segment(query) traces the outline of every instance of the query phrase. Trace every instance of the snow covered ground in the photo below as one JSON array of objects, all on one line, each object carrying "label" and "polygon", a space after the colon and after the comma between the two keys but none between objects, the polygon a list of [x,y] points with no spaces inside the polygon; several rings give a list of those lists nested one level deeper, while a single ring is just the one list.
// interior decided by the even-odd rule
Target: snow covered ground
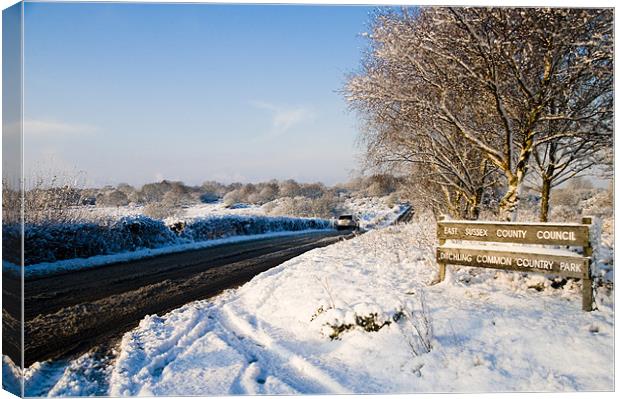
[{"label": "snow covered ground", "polygon": [[[267,215],[262,207],[257,205],[247,205],[236,208],[228,208],[221,202],[203,203],[188,206],[180,209],[178,216],[169,218],[170,221],[176,221],[180,219],[189,220],[203,217],[225,215]],[[128,216],[135,216],[144,214],[144,206],[140,205],[129,205],[125,206],[112,207],[90,206],[77,207],[73,210],[76,217],[94,221],[110,219],[116,220]]]},{"label": "snow covered ground", "polygon": [[190,395],[328,393],[465,392],[612,390],[614,386],[614,320],[612,288],[600,288],[596,296],[598,310],[590,313],[581,311],[580,285],[571,280],[562,285],[544,276],[483,269],[450,267],[446,281],[431,286],[437,272],[433,249],[435,231],[422,222],[375,230],[354,239],[306,253],[260,275],[238,289],[228,291],[213,299],[190,303],[167,314],[147,316],[137,328],[125,334],[113,357],[91,352],[69,362],[46,362],[33,365],[26,373],[27,394],[71,395],[107,394],[116,395]]},{"label": "snow covered ground", "polygon": [[217,203],[199,204],[193,205],[183,210],[179,217],[181,219],[193,219],[207,216],[218,215],[267,215],[263,207],[256,205],[244,205],[239,207],[229,208],[225,206],[223,202],[215,202]]},{"label": "snow covered ground", "polygon": [[393,223],[408,206],[404,204],[391,204],[388,197],[376,198],[378,197],[353,197],[345,200],[344,207],[346,211],[357,216],[359,220],[360,227],[364,229],[371,229],[385,227]]},{"label": "snow covered ground", "polygon": [[119,219],[128,216],[135,216],[143,214],[144,210],[143,206],[132,205],[130,206],[109,207],[95,206],[81,206],[72,208],[73,213],[77,219],[83,219],[95,221],[102,219]]}]

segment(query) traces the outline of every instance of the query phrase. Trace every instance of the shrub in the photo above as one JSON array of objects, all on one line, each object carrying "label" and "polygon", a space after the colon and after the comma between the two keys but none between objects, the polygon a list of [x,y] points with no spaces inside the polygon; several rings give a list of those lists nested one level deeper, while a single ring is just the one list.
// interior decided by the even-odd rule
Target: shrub
[{"label": "shrub", "polygon": [[[67,184],[60,186],[56,186],[54,180],[51,187],[46,187],[42,182],[38,182],[35,187],[24,192],[24,219],[25,223],[62,223],[80,220],[83,215],[75,209],[81,205],[81,196],[79,190],[74,186]],[[15,199],[19,200],[19,197],[8,197],[11,199]]]},{"label": "shrub", "polygon": [[229,190],[228,190],[226,186],[220,183],[213,181],[204,182],[200,188],[204,194],[219,198],[223,197]]},{"label": "shrub", "polygon": [[239,235],[244,235],[263,234],[268,232],[289,231],[298,231],[312,229],[327,229],[332,227],[331,221],[320,219],[304,219],[281,217],[247,216],[227,215],[196,219],[187,223],[181,237],[185,238],[192,241],[199,241],[225,237]]},{"label": "shrub", "polygon": [[292,198],[301,195],[301,186],[295,180],[289,179],[279,183],[279,192],[282,197],[290,197]]},{"label": "shrub", "polygon": [[579,222],[580,211],[577,207],[564,205],[559,205],[557,206],[552,206],[550,214],[550,221],[555,222]]},{"label": "shrub", "polygon": [[127,249],[131,251],[143,248],[155,248],[176,243],[178,241],[174,232],[161,221],[142,216],[131,216],[123,218],[112,224],[110,229],[108,230],[114,243],[115,247],[111,248],[112,252],[121,252]]},{"label": "shrub", "polygon": [[583,216],[594,216],[601,217],[605,218],[613,216],[613,190],[601,190],[591,197],[585,200],[581,201],[580,206]]},{"label": "shrub", "polygon": [[236,189],[227,193],[223,198],[223,203],[228,207],[240,202],[243,202],[243,196],[240,190]]},{"label": "shrub", "polygon": [[[89,223],[25,224],[24,229],[24,265],[46,262],[53,262],[67,259],[80,258],[153,248],[239,235],[261,234],[273,231],[297,231],[311,229],[327,229],[332,227],[331,221],[319,219],[299,219],[279,217],[249,216],[229,216],[213,217],[191,221],[182,228],[177,228],[178,224],[169,227],[161,221],[144,216],[128,216],[114,222]],[[16,224],[4,224],[3,229],[3,258],[18,265],[21,261],[21,227]]]},{"label": "shrub", "polygon": [[405,321],[406,327],[401,331],[410,349],[413,356],[418,356],[425,353],[429,353],[432,348],[432,343],[434,336],[432,319],[425,298],[424,292],[420,290],[417,306],[410,302],[403,305],[400,310],[400,314]]},{"label": "shrub", "polygon": [[322,306],[318,309],[312,317],[311,321],[317,320],[322,324],[321,333],[333,340],[338,340],[342,338],[342,333],[358,328],[366,332],[377,332],[383,328],[399,321],[403,316],[403,312],[399,310],[388,312],[383,312],[378,306],[370,304],[362,303],[354,306],[349,310],[334,308],[333,305],[326,309]]},{"label": "shrub", "polygon": [[199,198],[202,203],[213,203],[219,201],[220,197],[219,196],[215,194],[210,192],[206,192],[206,193],[201,194]]},{"label": "shrub", "polygon": [[333,193],[329,192],[318,198],[313,199],[305,197],[283,198],[277,201],[277,204],[271,204],[264,209],[270,214],[303,217],[313,217],[328,218],[336,216],[341,212],[342,202]]},{"label": "shrub", "polygon": [[129,201],[128,196],[122,191],[118,190],[114,190],[101,196],[100,200],[98,201],[99,205],[110,206],[123,206],[128,205]]},{"label": "shrub", "polygon": [[[62,224],[25,224],[24,229],[24,261],[25,265],[46,262],[53,262],[66,259],[85,258],[93,256],[123,252],[146,248],[154,248],[179,243],[179,239],[163,222],[142,216],[132,216],[123,218],[110,224],[84,223]],[[20,230],[18,226],[3,226],[3,247],[8,248],[20,248]],[[17,264],[21,263],[19,251],[10,251],[4,255],[6,260]]]},{"label": "shrub", "polygon": [[178,209],[170,206],[162,201],[158,202],[150,203],[144,207],[143,212],[144,215],[150,218],[157,219],[164,219],[175,216],[178,211]]},{"label": "shrub", "polygon": [[300,194],[305,197],[313,199],[317,199],[320,198],[326,194],[326,187],[321,183],[311,183],[309,184],[305,184],[301,185]]}]

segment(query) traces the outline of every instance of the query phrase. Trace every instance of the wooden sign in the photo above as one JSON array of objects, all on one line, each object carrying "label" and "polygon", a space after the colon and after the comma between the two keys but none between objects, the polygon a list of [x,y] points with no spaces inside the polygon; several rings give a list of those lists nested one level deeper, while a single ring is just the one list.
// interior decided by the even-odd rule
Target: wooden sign
[{"label": "wooden sign", "polygon": [[549,253],[519,252],[517,247],[515,251],[495,250],[491,247],[482,248],[462,248],[445,246],[437,248],[437,262],[457,265],[501,269],[525,272],[533,272],[562,275],[566,277],[583,278],[588,269],[588,259],[568,251],[559,251],[553,254]]},{"label": "wooden sign", "polygon": [[554,245],[583,246],[588,245],[589,239],[589,230],[587,225],[577,224],[523,223],[510,223],[463,221],[439,221],[438,226],[438,238],[446,240],[461,240],[491,242],[503,242],[527,244]]},{"label": "wooden sign", "polygon": [[[582,279],[582,310],[592,311],[592,282],[590,268],[592,249],[589,238],[589,226],[592,222],[590,218],[584,218],[581,224],[523,223],[439,220],[437,228],[437,233],[440,245],[437,249],[437,261],[439,265],[439,281],[444,281],[447,264],[455,265],[552,274],[566,277]],[[583,256],[565,249],[553,249],[542,247],[542,245],[557,245],[579,247],[583,247]],[[477,244],[463,241],[486,242],[490,244]],[[446,244],[447,239],[457,241]],[[535,244],[533,245],[509,245],[511,244]]]}]

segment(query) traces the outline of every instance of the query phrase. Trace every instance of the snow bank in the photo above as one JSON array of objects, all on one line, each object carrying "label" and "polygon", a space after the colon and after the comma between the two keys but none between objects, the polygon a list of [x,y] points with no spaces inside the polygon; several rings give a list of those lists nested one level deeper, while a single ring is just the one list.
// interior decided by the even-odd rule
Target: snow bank
[{"label": "snow bank", "polygon": [[[449,267],[446,281],[436,285],[428,285],[436,276],[434,228],[413,224],[372,231],[354,239],[311,251],[257,276],[239,289],[228,291],[214,299],[191,303],[162,316],[147,316],[137,328],[125,334],[106,383],[110,395],[212,395],[237,394],[358,393],[543,391],[612,390],[614,386],[613,294],[597,292],[598,311],[587,313],[580,310],[580,286],[573,280],[559,284],[546,276],[482,269]],[[75,385],[80,373],[65,373],[53,388],[54,394],[90,394],[86,389],[79,392],[64,389]]]}]

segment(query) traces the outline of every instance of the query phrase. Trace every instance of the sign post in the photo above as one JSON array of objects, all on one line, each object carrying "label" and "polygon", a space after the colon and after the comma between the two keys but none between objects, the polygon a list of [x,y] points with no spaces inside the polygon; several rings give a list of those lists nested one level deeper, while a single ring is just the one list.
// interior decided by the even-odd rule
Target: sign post
[{"label": "sign post", "polygon": [[[446,273],[446,263],[444,262],[438,261],[439,267],[439,282],[444,281]],[[445,244],[446,240],[445,238],[439,237],[439,245],[441,246]],[[446,218],[442,214],[439,218],[441,222],[442,221]]]},{"label": "sign post", "polygon": [[[586,274],[585,272],[582,284],[582,309],[586,311],[592,311],[593,296],[593,292],[591,270],[591,259],[593,251],[589,238],[587,244],[583,246],[583,256],[588,258]],[[588,226],[588,230],[589,232],[589,227],[592,223],[592,218],[588,217],[584,217],[582,220],[582,224]]]},{"label": "sign post", "polygon": [[[437,250],[437,260],[439,267],[439,281],[444,281],[447,264],[560,275],[566,277],[582,279],[582,310],[591,311],[593,297],[591,272],[590,268],[591,264],[592,248],[590,242],[589,227],[592,222],[592,218],[583,218],[581,223],[558,224],[546,223],[526,223],[446,220],[442,215],[438,222],[437,232],[439,243]],[[583,247],[583,256],[566,249],[542,247],[544,245]]]}]

